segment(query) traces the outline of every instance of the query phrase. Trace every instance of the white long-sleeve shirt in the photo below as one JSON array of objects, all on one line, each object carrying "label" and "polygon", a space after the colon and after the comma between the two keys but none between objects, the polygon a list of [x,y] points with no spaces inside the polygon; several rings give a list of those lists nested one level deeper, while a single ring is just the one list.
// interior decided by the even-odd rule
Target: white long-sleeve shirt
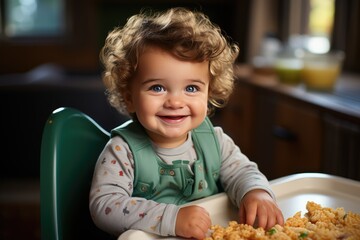
[{"label": "white long-sleeve shirt", "polygon": [[[90,210],[93,220],[98,227],[107,232],[116,236],[129,229],[137,229],[164,236],[175,236],[175,231],[176,217],[180,207],[173,204],[158,203],[154,201],[132,196],[134,175],[134,162],[132,154],[128,145],[121,137],[116,136],[111,138],[100,155],[95,168],[90,194]],[[240,206],[240,202],[243,196],[252,189],[264,189],[274,197],[267,179],[259,170],[256,164],[247,158],[234,143],[232,139],[227,135],[223,131],[221,127],[215,127],[215,132],[218,137],[222,160],[221,158],[220,181],[225,191],[235,206]],[[160,148],[153,144],[154,151],[165,163],[172,164],[172,161],[180,159],[189,161],[190,169],[197,156],[191,138],[190,132],[187,141],[180,146],[175,148]]]}]

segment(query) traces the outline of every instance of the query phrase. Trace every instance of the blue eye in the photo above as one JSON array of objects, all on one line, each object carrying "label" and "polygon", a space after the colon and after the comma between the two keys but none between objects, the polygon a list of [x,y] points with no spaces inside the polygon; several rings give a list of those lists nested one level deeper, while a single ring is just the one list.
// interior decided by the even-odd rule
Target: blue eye
[{"label": "blue eye", "polygon": [[159,92],[164,91],[164,87],[160,85],[154,85],[150,87],[150,91],[151,90],[155,92]]},{"label": "blue eye", "polygon": [[197,92],[198,91],[198,87],[193,85],[189,85],[191,86],[187,86],[186,89],[187,92]]}]

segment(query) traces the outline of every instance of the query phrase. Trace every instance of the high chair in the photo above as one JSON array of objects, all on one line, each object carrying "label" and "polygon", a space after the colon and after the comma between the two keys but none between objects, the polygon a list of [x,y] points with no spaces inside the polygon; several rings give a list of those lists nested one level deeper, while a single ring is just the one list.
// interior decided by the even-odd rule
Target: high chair
[{"label": "high chair", "polygon": [[40,180],[41,198],[41,239],[48,240],[59,240],[82,239],[86,240],[95,239],[111,239],[110,236],[96,227],[91,218],[89,210],[89,194],[94,167],[97,159],[109,138],[109,133],[102,128],[91,118],[85,114],[73,108],[59,108],[51,113],[45,125],[43,132],[41,147]]}]

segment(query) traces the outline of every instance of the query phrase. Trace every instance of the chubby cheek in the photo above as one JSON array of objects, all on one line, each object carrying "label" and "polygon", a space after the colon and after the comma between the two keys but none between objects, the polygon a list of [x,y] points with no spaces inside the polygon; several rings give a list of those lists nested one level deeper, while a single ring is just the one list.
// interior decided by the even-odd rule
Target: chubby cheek
[{"label": "chubby cheek", "polygon": [[205,118],[207,115],[208,108],[208,104],[207,100],[203,100],[199,101],[194,101],[190,104],[190,108],[193,115],[197,115],[196,116]]},{"label": "chubby cheek", "polygon": [[136,111],[137,115],[149,116],[150,115],[156,115],[157,112],[162,103],[155,99],[141,98],[140,96],[139,98],[134,100],[134,111]]},{"label": "chubby cheek", "polygon": [[147,107],[149,101],[148,101],[138,94],[132,94],[128,93],[125,99],[127,110],[129,113],[133,113],[142,114],[142,110],[143,111],[148,109],[148,105]]},{"label": "chubby cheek", "polygon": [[156,105],[154,101],[150,102],[149,101],[145,101],[143,102],[138,104],[136,110],[137,114],[140,115],[147,116],[151,115],[155,115],[156,113]]}]

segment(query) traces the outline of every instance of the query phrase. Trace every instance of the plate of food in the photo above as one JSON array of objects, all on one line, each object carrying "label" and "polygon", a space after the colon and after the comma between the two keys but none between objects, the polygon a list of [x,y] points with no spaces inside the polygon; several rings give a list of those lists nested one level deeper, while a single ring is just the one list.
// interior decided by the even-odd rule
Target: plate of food
[{"label": "plate of food", "polygon": [[[225,193],[221,193],[210,197],[192,202],[191,204],[195,204],[203,207],[209,211],[213,226],[209,232],[209,236],[206,240],[224,239],[222,240],[241,239],[313,239],[316,237],[319,239],[325,239],[330,236],[334,239],[360,239],[360,182],[342,177],[319,173],[301,173],[287,176],[270,181],[271,186],[276,196],[278,204],[282,211],[286,222],[284,226],[277,226],[267,231],[260,228],[257,229],[247,225],[237,223],[238,217],[238,210],[230,202]],[[121,235],[117,240],[160,239],[183,239],[177,238],[162,237],[136,230],[129,230]]]}]

